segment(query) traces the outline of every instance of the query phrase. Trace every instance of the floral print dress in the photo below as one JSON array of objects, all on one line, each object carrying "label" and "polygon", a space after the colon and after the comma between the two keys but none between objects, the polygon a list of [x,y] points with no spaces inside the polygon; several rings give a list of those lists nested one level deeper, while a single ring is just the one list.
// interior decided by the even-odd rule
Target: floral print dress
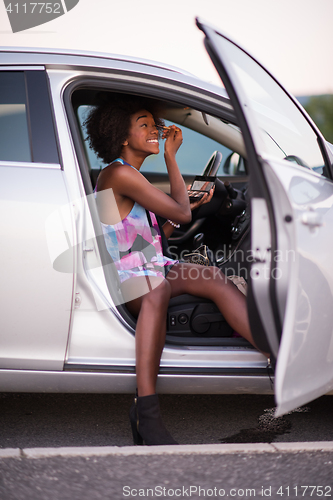
[{"label": "floral print dress", "polygon": [[[102,229],[107,249],[117,269],[121,283],[128,279],[140,276],[150,276],[165,277],[167,273],[174,264],[179,262],[163,255],[162,240],[159,226],[156,217],[154,213],[150,212],[135,202],[129,214],[121,221],[113,225],[108,225],[101,222]],[[119,158],[111,163],[118,162],[130,165]]]}]

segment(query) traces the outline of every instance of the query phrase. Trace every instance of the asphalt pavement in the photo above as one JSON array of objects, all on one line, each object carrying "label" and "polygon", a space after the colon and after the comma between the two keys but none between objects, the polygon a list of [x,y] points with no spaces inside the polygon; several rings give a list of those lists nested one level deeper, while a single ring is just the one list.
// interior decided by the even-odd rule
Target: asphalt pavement
[{"label": "asphalt pavement", "polygon": [[[61,456],[49,456],[45,458],[33,458],[33,453],[14,458],[0,459],[1,474],[0,489],[0,498],[4,500],[115,500],[127,498],[190,498],[194,499],[209,498],[289,498],[330,498],[333,494],[333,452],[331,443],[329,444],[331,451],[320,448],[316,443],[317,451],[280,450],[270,445],[265,445],[270,451],[259,445],[214,445],[218,448],[226,447],[224,452],[212,451],[208,445],[200,445],[186,453],[184,450],[172,451],[169,446],[164,450],[151,448],[163,447],[140,447],[140,451],[149,453],[140,455],[135,454],[138,447],[133,447],[124,453],[109,450],[109,454],[98,456],[100,449],[96,451],[96,455],[86,449],[82,456],[68,456],[68,452]],[[230,449],[235,446],[240,448],[253,447],[242,452]]]},{"label": "asphalt pavement", "polygon": [[[176,440],[181,444],[208,444],[252,442],[294,442],[329,441],[333,440],[333,396],[324,396],[284,416],[274,419],[274,396],[246,395],[160,395],[160,402],[162,415],[166,425]],[[0,395],[0,448],[70,447],[85,446],[130,446],[132,442],[128,414],[132,396],[124,394],[27,394],[4,393]]]},{"label": "asphalt pavement", "polygon": [[162,413],[167,427],[181,445],[162,447],[132,447],[128,416],[128,409],[132,399],[131,395],[69,394],[0,394],[0,500],[101,500],[133,498],[266,498],[331,498],[333,494],[333,441],[332,396],[324,396],[282,417],[274,419],[274,398],[270,396],[240,395],[160,395]]}]

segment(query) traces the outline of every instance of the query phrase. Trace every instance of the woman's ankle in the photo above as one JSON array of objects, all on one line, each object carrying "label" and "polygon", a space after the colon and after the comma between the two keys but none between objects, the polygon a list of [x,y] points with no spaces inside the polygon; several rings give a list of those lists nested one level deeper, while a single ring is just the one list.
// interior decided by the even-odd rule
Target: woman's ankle
[{"label": "woman's ankle", "polygon": [[156,392],[155,388],[139,388],[138,386],[137,393],[138,397],[143,397],[152,395],[156,394]]}]

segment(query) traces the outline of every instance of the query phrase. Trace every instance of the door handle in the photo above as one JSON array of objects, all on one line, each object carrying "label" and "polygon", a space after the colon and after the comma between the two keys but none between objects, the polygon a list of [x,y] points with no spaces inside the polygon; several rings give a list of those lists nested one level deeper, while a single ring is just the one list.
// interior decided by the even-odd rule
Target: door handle
[{"label": "door handle", "polygon": [[301,220],[303,224],[309,226],[311,230],[312,229],[319,227],[324,225],[323,217],[320,214],[313,210],[308,210],[302,214],[302,216]]}]

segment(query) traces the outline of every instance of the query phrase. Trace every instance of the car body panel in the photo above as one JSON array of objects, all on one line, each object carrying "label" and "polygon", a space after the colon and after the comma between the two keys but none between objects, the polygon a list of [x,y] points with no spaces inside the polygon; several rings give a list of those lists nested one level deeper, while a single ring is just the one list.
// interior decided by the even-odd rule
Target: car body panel
[{"label": "car body panel", "polygon": [[[69,331],[73,296],[73,274],[61,274],[52,267],[49,244],[57,245],[57,229],[52,223],[52,215],[60,206],[68,204],[68,196],[64,174],[59,165],[18,165],[13,162],[1,162],[0,168],[1,180],[1,215],[2,225],[1,245],[2,277],[3,289],[1,303],[1,327],[0,331],[1,353],[0,364],[1,368],[62,370],[66,351]],[[73,228],[69,225],[69,238],[73,238]],[[46,238],[46,227],[50,238]]]},{"label": "car body panel", "polygon": [[[267,169],[267,175],[272,192],[278,193],[282,186],[293,207],[283,214],[292,214],[294,224],[287,224],[290,232],[290,249],[296,249],[289,254],[287,275],[289,284],[281,343],[279,353],[275,386],[276,399],[279,403],[278,414],[284,413],[333,389],[333,311],[331,306],[333,298],[333,268],[330,247],[333,242],[333,186],[331,181],[317,175],[299,166],[287,166],[271,160]],[[276,203],[280,203],[281,198],[276,195]]]},{"label": "car body panel", "polygon": [[[231,41],[205,24],[198,22],[208,39],[215,63],[222,66],[221,77],[227,75],[251,135],[259,162],[262,166],[270,195],[269,201],[273,207],[275,228],[271,226],[271,231],[288,225],[288,230],[276,232],[276,244],[268,248],[269,252],[277,251],[289,257],[282,279],[269,277],[277,292],[276,296],[270,293],[270,304],[273,310],[278,310],[282,320],[283,328],[275,378],[275,393],[278,406],[276,415],[280,415],[325,393],[333,388],[333,326],[332,306],[333,267],[329,249],[333,231],[333,186],[332,181],[303,166],[295,165],[265,154],[268,148],[265,142],[265,125],[257,121],[257,115],[270,119],[260,102],[260,89],[256,82],[251,82],[247,72],[254,69],[257,63]],[[257,306],[268,336],[273,327],[267,316],[268,304],[261,301],[257,295]],[[283,115],[283,107],[277,120],[291,130],[293,123],[288,114]],[[265,79],[270,87],[266,95],[271,95],[273,87],[278,85],[267,73]],[[252,211],[252,224],[256,226],[256,219],[261,213]],[[304,132],[304,138],[299,136],[300,145],[307,137]],[[295,106],[291,112],[302,114]],[[309,146],[308,159],[314,153]],[[238,66],[237,56],[245,65]],[[319,142],[320,134],[313,126]],[[255,264],[251,272],[251,279],[257,284],[252,274]],[[286,274],[288,274],[288,287],[286,287]],[[247,81],[251,88],[243,85]],[[303,116],[296,119],[306,121]],[[290,263],[290,253],[294,261]],[[299,145],[295,142],[295,151]],[[288,102],[285,109],[290,109]]]},{"label": "car body panel", "polygon": [[[104,370],[99,371],[64,371],[60,372],[56,371],[6,370],[0,370],[0,392],[46,392],[61,393],[65,392],[78,393],[135,393],[136,381],[134,367],[131,372],[123,373],[118,368],[118,372],[109,373]],[[243,376],[235,374],[223,375],[210,374],[186,375],[180,376],[166,375],[162,373],[158,377],[157,388],[158,393],[173,394],[261,394],[268,395],[273,393],[272,386],[267,376],[263,375],[252,376],[247,373]]]}]

